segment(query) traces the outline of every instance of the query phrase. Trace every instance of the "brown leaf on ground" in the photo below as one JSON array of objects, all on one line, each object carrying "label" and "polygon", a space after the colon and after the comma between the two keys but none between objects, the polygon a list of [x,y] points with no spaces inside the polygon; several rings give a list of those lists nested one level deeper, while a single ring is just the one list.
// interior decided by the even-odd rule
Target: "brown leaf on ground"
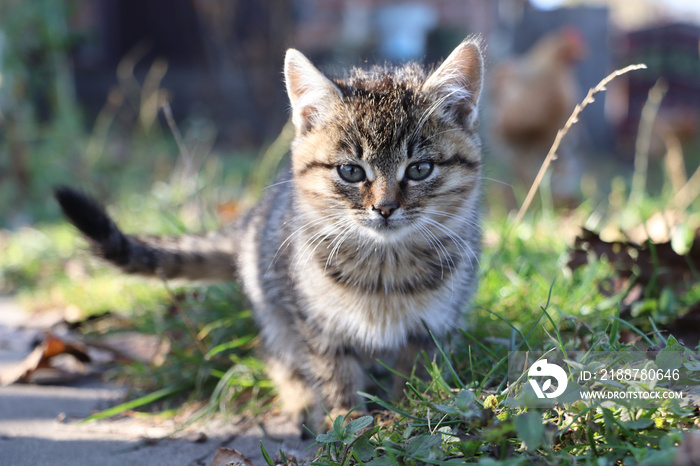
[{"label": "brown leaf on ground", "polygon": [[211,466],[254,466],[254,464],[246,457],[236,450],[222,447],[219,447],[210,465]]},{"label": "brown leaf on ground", "polygon": [[[613,264],[619,277],[626,279],[635,276],[635,283],[646,286],[654,279],[660,286],[667,286],[674,290],[681,290],[694,281],[694,272],[700,269],[700,234],[696,233],[696,237],[688,254],[681,256],[674,251],[670,242],[654,243],[647,241],[641,244],[628,241],[619,241],[607,242],[601,239],[598,234],[584,228],[582,232],[576,239],[574,246],[571,251],[568,266],[572,271],[588,263],[589,253],[598,258],[606,257],[609,262]],[[628,284],[627,280],[619,280],[612,291],[622,291]]]},{"label": "brown leaf on ground", "polygon": [[165,336],[145,334],[129,330],[129,324],[125,317],[109,313],[76,321],[67,321],[63,312],[53,311],[33,314],[24,324],[13,329],[9,329],[0,334],[0,349],[6,349],[0,364],[0,387],[17,382],[43,384],[64,383],[101,372],[105,365],[118,361],[127,362],[138,361],[146,364],[161,365],[170,351],[170,341]]},{"label": "brown leaf on ground", "polygon": [[4,386],[16,382],[30,382],[39,369],[50,369],[58,371],[60,373],[65,371],[67,376],[71,371],[65,370],[65,360],[58,365],[54,364],[59,356],[67,355],[71,356],[78,364],[73,366],[79,372],[84,363],[89,363],[91,359],[87,352],[85,345],[76,341],[68,341],[58,337],[47,331],[44,337],[43,341],[35,347],[33,351],[19,363],[4,370],[0,374],[0,386]]},{"label": "brown leaf on ground", "polygon": [[[682,293],[697,281],[697,272],[700,268],[700,232],[696,231],[692,246],[686,255],[678,255],[671,246],[671,241],[656,243],[647,240],[640,244],[629,241],[603,241],[597,233],[584,229],[582,233],[577,237],[567,265],[572,271],[587,263],[591,255],[597,259],[605,257],[614,267],[615,275],[600,283],[600,292],[607,296],[622,292],[627,292],[623,298],[621,312],[625,314],[630,312],[632,304],[643,299],[646,286],[653,282],[661,288],[666,288],[676,293]],[[700,302],[682,316],[671,323],[664,329],[694,348],[700,338],[698,331],[700,323]],[[637,336],[628,332],[622,337],[626,341],[635,340]]]}]

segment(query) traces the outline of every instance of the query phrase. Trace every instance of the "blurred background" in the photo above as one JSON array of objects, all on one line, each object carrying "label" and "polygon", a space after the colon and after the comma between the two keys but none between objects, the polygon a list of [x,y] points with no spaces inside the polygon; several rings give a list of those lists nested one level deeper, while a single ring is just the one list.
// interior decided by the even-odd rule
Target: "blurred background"
[{"label": "blurred background", "polygon": [[[462,380],[478,381],[478,389],[501,384],[496,357],[520,339],[549,346],[551,336],[579,348],[613,347],[637,337],[620,320],[649,341],[664,342],[662,324],[693,348],[700,325],[700,0],[0,0],[0,363],[9,349],[22,365],[11,379],[0,364],[0,385],[17,380],[65,383],[103,363],[67,365],[59,353],[47,369],[60,369],[56,379],[40,374],[50,356],[32,359],[57,338],[89,344],[131,361],[113,370],[109,358],[107,378],[128,384],[140,397],[125,410],[171,395],[177,407],[184,396],[226,413],[234,405],[257,411],[268,405],[273,392],[255,355],[256,335],[252,315],[236,284],[183,288],[123,275],[89,254],[86,242],[61,215],[51,190],[59,184],[82,189],[98,199],[125,232],[166,235],[215,230],[263,195],[278,166],[287,162],[291,131],[282,72],[285,49],[296,47],[329,75],[341,75],[348,67],[415,60],[430,66],[445,57],[469,34],[480,34],[486,45],[487,72],[480,110],[485,167],[485,213],[479,290],[462,349],[453,360]],[[669,433],[666,451],[697,418],[680,418],[682,410],[661,408],[644,415],[635,405],[618,418],[653,421],[647,432],[636,425],[628,442],[623,437],[631,430],[589,410],[568,417],[581,423],[570,432],[618,432],[638,463],[648,445],[657,448],[659,432]],[[649,67],[620,76],[598,94],[566,136],[530,210],[520,224],[514,219],[557,133],[587,92],[609,74],[635,62]],[[513,449],[508,424],[499,424],[468,445],[495,454],[506,443]],[[596,449],[590,437],[571,436],[619,463],[622,447]],[[545,449],[569,457],[578,447]],[[651,238],[655,247],[629,245],[628,240],[643,244]],[[505,436],[498,450],[486,445]],[[24,311],[34,311],[28,326]],[[551,443],[550,418],[545,431]]]},{"label": "blurred background", "polygon": [[[369,0],[63,0],[1,0],[0,5],[0,228],[13,228],[58,217],[50,192],[53,184],[81,185],[105,201],[125,193],[157,191],[175,175],[184,181],[209,170],[207,181],[222,185],[221,202],[240,195],[264,152],[280,133],[289,116],[282,76],[283,56],[288,47],[298,48],[329,75],[339,75],[346,66],[412,60],[433,64],[443,58],[468,34],[481,34],[487,45],[488,74],[482,108],[482,128],[489,177],[507,184],[494,184],[504,194],[502,208],[515,207],[534,177],[556,133],[588,90],[612,71],[632,63],[647,63],[648,69],[620,77],[588,107],[563,144],[550,186],[554,204],[568,205],[607,187],[619,173],[631,172],[635,153],[640,150],[638,132],[644,104],[657,102],[648,141],[643,141],[650,161],[669,164],[672,182],[681,185],[699,161],[697,140],[700,102],[700,3],[690,0],[461,0],[409,1]],[[276,146],[284,151],[284,137]],[[127,196],[133,205],[142,202]]]}]

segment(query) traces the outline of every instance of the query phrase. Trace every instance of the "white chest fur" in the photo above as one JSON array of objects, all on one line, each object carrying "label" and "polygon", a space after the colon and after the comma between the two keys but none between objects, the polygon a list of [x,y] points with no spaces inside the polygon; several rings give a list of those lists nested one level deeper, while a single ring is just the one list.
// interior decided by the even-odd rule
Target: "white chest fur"
[{"label": "white chest fur", "polygon": [[443,286],[436,289],[413,294],[374,292],[366,292],[354,287],[336,283],[332,278],[325,275],[322,267],[316,263],[310,263],[302,273],[304,277],[299,280],[299,288],[305,299],[307,315],[323,328],[324,332],[331,337],[329,341],[346,343],[359,346],[367,350],[390,350],[402,347],[410,335],[424,332],[424,322],[434,333],[439,334],[459,324],[456,320],[455,309],[459,308],[459,300],[448,282]]}]

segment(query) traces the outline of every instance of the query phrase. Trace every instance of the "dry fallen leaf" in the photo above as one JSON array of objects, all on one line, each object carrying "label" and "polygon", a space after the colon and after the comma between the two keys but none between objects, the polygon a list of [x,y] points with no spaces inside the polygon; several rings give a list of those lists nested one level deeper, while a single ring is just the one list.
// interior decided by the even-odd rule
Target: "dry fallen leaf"
[{"label": "dry fallen leaf", "polygon": [[[572,271],[587,263],[591,255],[598,259],[605,257],[614,267],[615,275],[600,283],[601,293],[607,296],[626,291],[621,304],[623,313],[630,312],[632,304],[644,298],[644,290],[649,283],[654,283],[661,289],[667,289],[674,293],[682,293],[696,282],[697,272],[700,268],[700,231],[694,231],[694,239],[686,254],[680,255],[675,251],[671,240],[660,243],[654,243],[647,240],[640,244],[629,241],[604,241],[597,233],[584,229],[577,238],[570,254],[568,266]],[[700,309],[696,304],[685,315],[668,324],[666,330],[693,347],[700,338],[698,331],[700,319]],[[628,334],[634,339],[636,335]]]},{"label": "dry fallen leaf", "polygon": [[[574,246],[571,251],[568,266],[573,270],[587,263],[589,254],[593,254],[597,258],[606,257],[609,262],[613,264],[619,277],[628,278],[635,276],[635,283],[645,286],[654,280],[661,286],[667,286],[675,290],[683,289],[695,280],[694,271],[700,270],[700,232],[696,232],[695,240],[687,254],[682,256],[676,253],[672,247],[670,241],[659,243],[653,243],[649,241],[639,244],[628,241],[615,241],[609,242],[602,240],[598,234],[584,228],[582,232],[576,239]],[[618,284],[618,291],[626,286],[627,282],[623,281]]]},{"label": "dry fallen leaf", "polygon": [[[81,372],[82,363],[89,363],[91,359],[86,350],[86,346],[77,341],[70,341],[58,337],[49,332],[44,335],[42,342],[33,349],[24,359],[13,366],[5,368],[0,374],[0,386],[4,386],[18,381],[25,382],[31,381],[39,369],[52,369],[65,376],[71,377],[76,375]],[[69,355],[80,364],[73,367],[78,367],[77,372],[72,374],[71,371],[64,370],[65,364],[54,365],[58,357],[64,355]]]},{"label": "dry fallen leaf", "polygon": [[222,447],[219,447],[210,465],[211,466],[254,466],[254,464],[246,457],[236,450]]},{"label": "dry fallen leaf", "polygon": [[17,326],[4,331],[0,335],[0,346],[9,349],[0,364],[0,386],[21,382],[45,384],[68,382],[100,371],[105,365],[118,361],[127,362],[136,361],[157,366],[163,363],[170,351],[170,341],[166,336],[140,333],[130,330],[132,326],[126,317],[111,313],[89,316],[80,320],[68,320],[64,310],[35,313]]}]

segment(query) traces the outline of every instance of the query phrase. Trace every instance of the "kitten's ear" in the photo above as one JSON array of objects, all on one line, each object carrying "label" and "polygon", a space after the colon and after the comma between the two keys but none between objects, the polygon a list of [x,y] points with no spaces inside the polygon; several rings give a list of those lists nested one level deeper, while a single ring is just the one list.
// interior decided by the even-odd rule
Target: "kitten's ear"
[{"label": "kitten's ear", "polygon": [[343,96],[337,86],[316,69],[304,55],[295,49],[289,49],[286,54],[284,72],[287,91],[292,107],[292,120],[298,134],[303,134],[315,125],[321,115]]},{"label": "kitten's ear", "polygon": [[473,128],[478,121],[477,108],[478,102],[481,91],[484,71],[484,62],[479,40],[468,37],[445,60],[438,69],[429,76],[422,86],[422,91],[429,93],[435,93],[442,102],[442,107],[454,113],[457,118],[468,128]]}]

